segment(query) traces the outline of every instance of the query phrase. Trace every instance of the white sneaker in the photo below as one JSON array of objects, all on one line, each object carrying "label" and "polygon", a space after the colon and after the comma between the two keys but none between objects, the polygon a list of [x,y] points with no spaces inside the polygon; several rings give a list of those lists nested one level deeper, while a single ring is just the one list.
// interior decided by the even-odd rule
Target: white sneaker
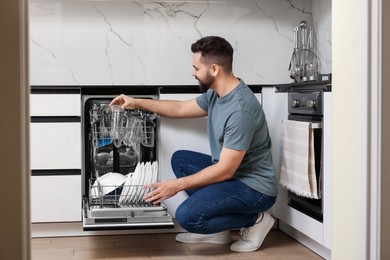
[{"label": "white sneaker", "polygon": [[228,244],[231,242],[230,231],[228,230],[212,234],[206,234],[186,233],[181,233],[176,236],[176,241],[184,243],[201,243],[222,244]]},{"label": "white sneaker", "polygon": [[260,213],[258,218],[256,222],[252,227],[243,228],[239,231],[241,236],[239,240],[231,245],[230,250],[237,252],[249,252],[256,251],[260,247],[266,236],[271,229],[275,221],[269,214],[265,213]]}]

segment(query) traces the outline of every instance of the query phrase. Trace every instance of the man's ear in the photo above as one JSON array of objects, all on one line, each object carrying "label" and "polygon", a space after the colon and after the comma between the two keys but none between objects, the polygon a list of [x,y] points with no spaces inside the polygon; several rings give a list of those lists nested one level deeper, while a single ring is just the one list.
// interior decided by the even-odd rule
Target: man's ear
[{"label": "man's ear", "polygon": [[215,77],[216,76],[217,76],[220,71],[220,69],[221,69],[219,65],[215,64],[213,64],[212,66],[211,64],[210,70],[210,74]]}]

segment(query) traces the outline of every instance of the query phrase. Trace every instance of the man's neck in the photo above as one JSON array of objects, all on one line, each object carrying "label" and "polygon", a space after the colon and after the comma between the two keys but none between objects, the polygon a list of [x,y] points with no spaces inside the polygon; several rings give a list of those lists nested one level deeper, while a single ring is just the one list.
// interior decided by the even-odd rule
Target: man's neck
[{"label": "man's neck", "polygon": [[215,86],[213,86],[213,90],[217,93],[219,97],[222,97],[228,94],[239,85],[240,82],[241,81],[232,74],[229,75],[224,77],[222,77],[220,78],[215,81]]}]

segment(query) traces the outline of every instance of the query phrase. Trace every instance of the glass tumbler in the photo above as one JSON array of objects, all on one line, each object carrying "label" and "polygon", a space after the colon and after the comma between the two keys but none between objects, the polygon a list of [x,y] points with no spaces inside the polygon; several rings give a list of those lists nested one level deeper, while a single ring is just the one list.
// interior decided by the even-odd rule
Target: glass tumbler
[{"label": "glass tumbler", "polygon": [[120,147],[123,139],[124,137],[124,127],[126,124],[126,118],[125,111],[121,106],[117,105],[112,105],[114,106],[111,106],[109,111],[111,120],[110,121],[110,133],[111,139],[113,143],[116,147]]}]

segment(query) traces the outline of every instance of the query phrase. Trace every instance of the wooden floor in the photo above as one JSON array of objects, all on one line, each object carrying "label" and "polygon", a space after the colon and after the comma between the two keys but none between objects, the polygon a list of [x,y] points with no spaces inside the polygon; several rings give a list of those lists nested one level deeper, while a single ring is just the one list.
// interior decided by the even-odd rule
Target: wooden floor
[{"label": "wooden floor", "polygon": [[[171,233],[167,234],[153,234],[131,235],[78,237],[52,238],[33,238],[31,243],[32,247],[32,259],[35,260],[90,259],[112,259],[116,260],[123,259],[191,259],[195,260],[202,259],[257,259],[268,260],[273,259],[306,260],[323,259],[276,228],[270,232],[258,251],[249,253],[236,253],[229,250],[230,245],[192,244],[186,244],[175,242],[175,234]],[[238,232],[234,231],[231,238],[238,240]]]}]

